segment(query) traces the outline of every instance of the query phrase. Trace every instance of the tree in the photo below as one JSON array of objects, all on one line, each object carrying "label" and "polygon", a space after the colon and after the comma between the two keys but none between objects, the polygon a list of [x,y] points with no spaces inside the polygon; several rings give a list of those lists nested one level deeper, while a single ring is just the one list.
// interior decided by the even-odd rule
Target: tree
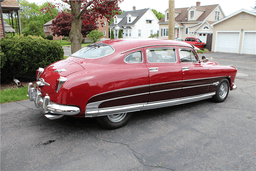
[{"label": "tree", "polygon": [[[58,35],[67,36],[68,38],[71,29],[71,25],[72,17],[68,12],[62,11],[63,12],[58,12],[60,13],[56,16],[55,20],[52,21],[52,27],[51,29],[53,33],[53,35]],[[82,25],[81,32],[84,38],[85,37],[90,33],[89,32],[96,29],[97,27],[93,24],[95,23],[91,23],[86,26]]]},{"label": "tree", "polygon": [[[58,13],[58,11],[53,4],[46,2],[43,4],[39,6],[38,5],[34,3],[30,3],[26,0],[21,0],[20,3],[20,9],[21,7],[20,14],[20,18],[22,31],[24,29],[28,29],[27,27],[29,26],[30,22],[35,21],[41,24],[40,25],[39,29],[40,27],[41,32],[43,32],[43,25],[47,22],[55,18],[55,17]],[[51,8],[51,11],[47,13],[47,12],[44,13],[40,12],[40,9],[44,8],[47,7]]]},{"label": "tree", "polygon": [[98,41],[103,37],[104,37],[104,34],[98,30],[97,29],[92,31],[86,36],[92,41],[93,41],[93,43],[97,42]]},{"label": "tree", "polygon": [[114,33],[112,28],[111,31],[110,38],[113,39],[114,39]]},{"label": "tree", "polygon": [[[81,48],[81,44],[83,40],[83,36],[81,32],[82,27],[82,23],[85,26],[90,25],[92,22],[95,26],[96,25],[96,21],[100,18],[106,17],[108,21],[115,15],[116,15],[115,11],[120,11],[119,4],[124,0],[64,0],[64,2],[69,4],[70,6],[70,13],[72,17],[71,24],[71,29],[69,33],[69,37],[71,41],[71,48],[72,54]],[[42,11],[51,11],[51,8],[43,8]],[[104,23],[100,23],[99,25],[103,24]]]},{"label": "tree", "polygon": [[24,31],[22,33],[26,36],[30,35],[35,36],[41,36],[42,32],[43,34],[41,27],[40,29],[41,25],[40,22],[36,21],[31,21]]},{"label": "tree", "polygon": [[154,9],[152,9],[152,11],[156,16],[158,19],[159,20],[160,20],[166,16],[160,12],[159,12]]}]

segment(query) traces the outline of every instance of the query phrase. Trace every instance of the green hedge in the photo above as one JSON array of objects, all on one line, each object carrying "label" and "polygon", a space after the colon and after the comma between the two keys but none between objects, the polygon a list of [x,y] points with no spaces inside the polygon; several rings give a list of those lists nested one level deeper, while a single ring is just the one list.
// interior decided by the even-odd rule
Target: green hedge
[{"label": "green hedge", "polygon": [[50,64],[62,59],[63,59],[64,51],[59,43],[47,40],[40,37],[35,37],[29,36],[25,37],[21,36],[15,36],[13,37],[8,37],[0,39],[0,44],[2,52],[1,57],[1,61],[5,61],[1,65],[1,83],[12,80],[15,78],[21,81],[35,81],[35,76],[36,70],[40,67],[44,68]]},{"label": "green hedge", "polygon": [[53,40],[53,36],[52,35],[48,35],[47,37],[46,35],[46,39],[51,40]]}]

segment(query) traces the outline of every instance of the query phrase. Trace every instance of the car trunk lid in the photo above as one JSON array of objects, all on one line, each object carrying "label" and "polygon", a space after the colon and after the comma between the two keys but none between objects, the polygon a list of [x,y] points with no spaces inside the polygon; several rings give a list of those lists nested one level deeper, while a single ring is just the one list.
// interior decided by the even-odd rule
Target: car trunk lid
[{"label": "car trunk lid", "polygon": [[39,80],[43,81],[49,84],[50,85],[45,85],[41,87],[40,87],[42,91],[49,94],[53,94],[56,88],[56,81],[61,77],[66,77],[71,74],[84,70],[84,67],[77,62],[74,61],[69,59],[64,60],[60,61],[59,61],[53,64],[44,69],[46,70],[40,75]]}]

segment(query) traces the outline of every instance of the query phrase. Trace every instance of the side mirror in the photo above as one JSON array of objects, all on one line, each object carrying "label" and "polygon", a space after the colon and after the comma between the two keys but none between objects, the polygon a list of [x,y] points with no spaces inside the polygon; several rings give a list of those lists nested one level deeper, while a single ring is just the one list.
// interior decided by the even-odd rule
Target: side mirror
[{"label": "side mirror", "polygon": [[208,62],[209,61],[208,58],[207,58],[204,56],[202,56],[202,61],[204,62]]}]

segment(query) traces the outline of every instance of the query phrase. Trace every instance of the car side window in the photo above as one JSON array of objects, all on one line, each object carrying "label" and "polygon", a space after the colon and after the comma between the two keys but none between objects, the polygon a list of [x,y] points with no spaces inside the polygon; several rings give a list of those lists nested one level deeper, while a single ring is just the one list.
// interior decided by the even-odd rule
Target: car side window
[{"label": "car side window", "polygon": [[180,59],[180,61],[184,63],[185,62],[198,62],[198,60],[192,49],[180,49],[179,53]]},{"label": "car side window", "polygon": [[151,48],[147,49],[146,54],[147,52],[147,59],[148,63],[175,63],[176,61],[176,57],[175,48],[169,47],[161,47],[157,48]]},{"label": "car side window", "polygon": [[143,59],[142,54],[142,52],[140,51],[136,52],[134,52],[130,54],[127,55],[124,60],[125,63],[142,63],[143,60],[141,59]]}]

